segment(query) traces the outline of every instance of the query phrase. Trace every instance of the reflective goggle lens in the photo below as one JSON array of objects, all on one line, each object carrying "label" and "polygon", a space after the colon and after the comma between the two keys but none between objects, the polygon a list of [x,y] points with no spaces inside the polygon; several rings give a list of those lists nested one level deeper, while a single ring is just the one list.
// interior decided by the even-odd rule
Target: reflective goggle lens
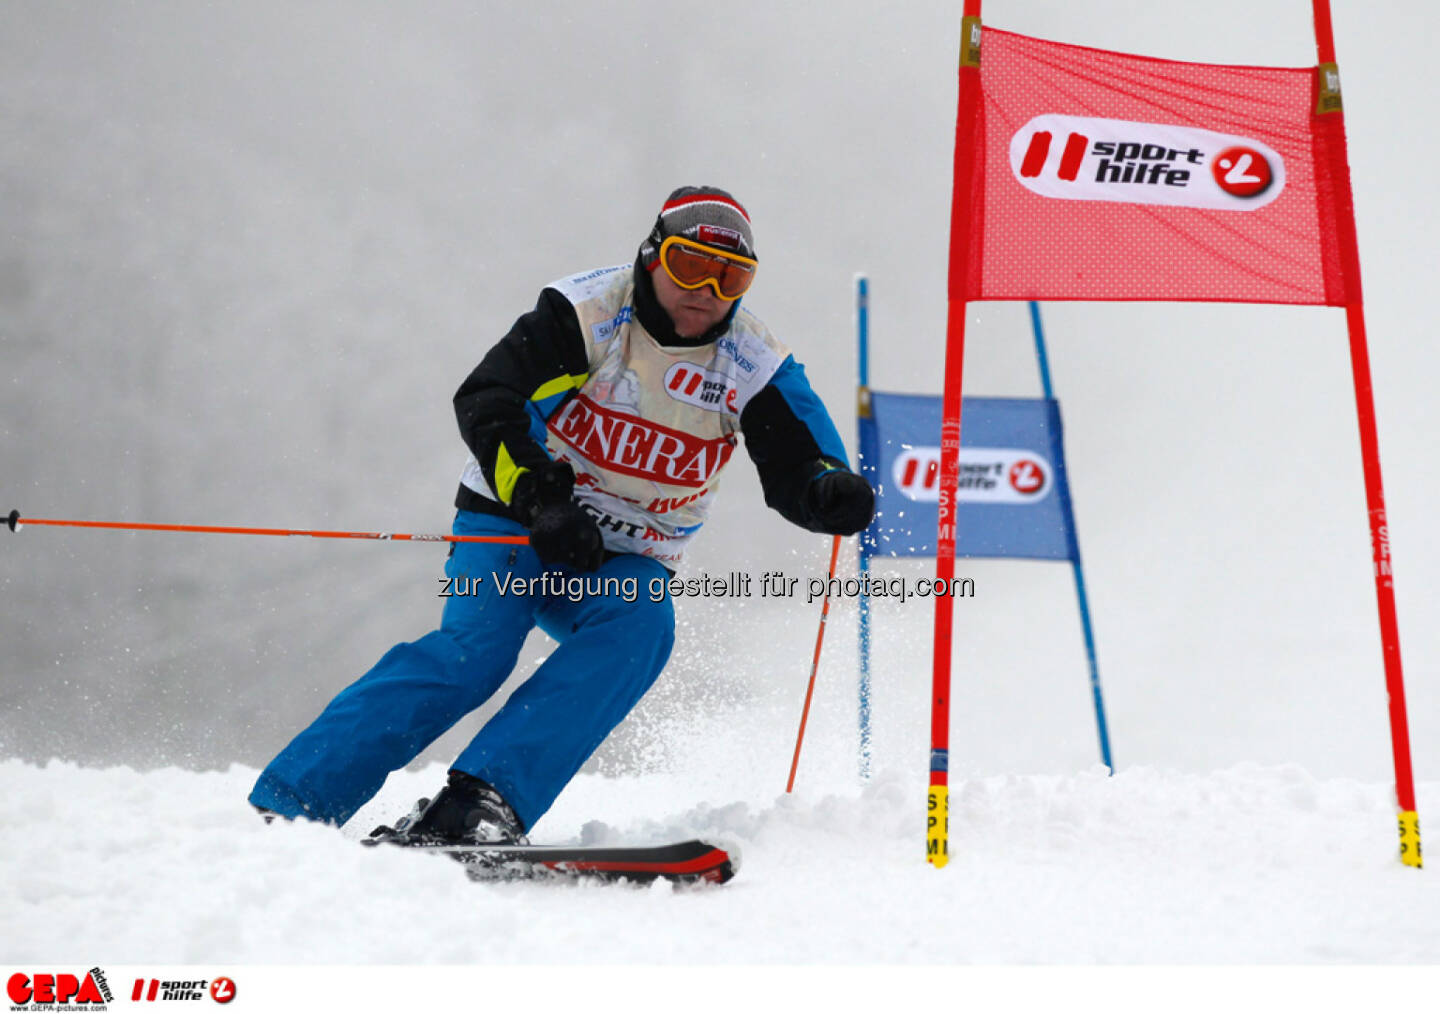
[{"label": "reflective goggle lens", "polygon": [[678,236],[672,236],[665,239],[661,245],[659,259],[666,272],[676,284],[686,289],[696,289],[708,284],[722,300],[731,301],[740,298],[752,283],[757,265],[755,260],[738,255],[725,253]]}]

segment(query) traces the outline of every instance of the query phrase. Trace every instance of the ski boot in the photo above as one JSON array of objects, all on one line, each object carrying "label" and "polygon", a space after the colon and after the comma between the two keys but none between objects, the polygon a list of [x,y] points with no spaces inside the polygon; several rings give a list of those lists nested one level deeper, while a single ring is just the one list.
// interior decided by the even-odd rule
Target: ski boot
[{"label": "ski boot", "polygon": [[371,833],[372,840],[404,845],[453,845],[506,844],[529,845],[523,826],[511,807],[494,788],[482,780],[453,769],[449,773],[448,782],[432,800],[420,799],[410,814],[397,821],[394,827],[380,826]]}]

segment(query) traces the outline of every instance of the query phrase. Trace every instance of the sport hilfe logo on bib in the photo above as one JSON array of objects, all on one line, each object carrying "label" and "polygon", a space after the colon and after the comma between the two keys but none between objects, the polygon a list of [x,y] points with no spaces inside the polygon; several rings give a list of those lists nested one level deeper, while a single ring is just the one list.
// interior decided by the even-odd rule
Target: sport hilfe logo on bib
[{"label": "sport hilfe logo on bib", "polygon": [[699,365],[681,361],[671,366],[665,373],[665,392],[673,399],[711,411],[737,413],[736,401],[737,391],[729,377],[723,373],[709,370]]},{"label": "sport hilfe logo on bib", "polygon": [[1254,211],[1274,201],[1285,188],[1285,164],[1278,152],[1258,140],[1193,127],[1044,113],[1031,119],[1012,136],[1009,155],[1014,178],[1032,192],[1050,198],[1148,204],[1239,211]]}]

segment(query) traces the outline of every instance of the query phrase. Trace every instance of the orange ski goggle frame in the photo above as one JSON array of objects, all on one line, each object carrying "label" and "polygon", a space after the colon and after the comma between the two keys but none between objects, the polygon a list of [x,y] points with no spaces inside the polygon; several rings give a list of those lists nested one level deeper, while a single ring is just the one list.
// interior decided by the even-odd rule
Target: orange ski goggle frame
[{"label": "orange ski goggle frame", "polygon": [[710,247],[680,236],[669,236],[661,243],[659,254],[659,261],[669,277],[681,288],[693,290],[709,285],[720,299],[729,302],[739,299],[748,289],[753,281],[758,265],[756,260]]}]

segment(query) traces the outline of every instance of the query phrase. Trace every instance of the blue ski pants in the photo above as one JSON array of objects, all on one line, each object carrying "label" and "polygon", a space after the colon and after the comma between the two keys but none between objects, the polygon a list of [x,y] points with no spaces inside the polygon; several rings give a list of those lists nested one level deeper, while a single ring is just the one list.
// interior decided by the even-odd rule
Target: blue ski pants
[{"label": "blue ski pants", "polygon": [[[509,677],[528,633],[537,625],[559,644],[478,733],[452,766],[494,785],[527,828],[531,828],[609,733],[627,716],[662,671],[673,645],[675,615],[668,595],[652,600],[651,580],[669,575],[655,560],[628,554],[607,560],[597,572],[583,575],[543,565],[529,545],[456,543],[445,569],[449,583],[439,629],[413,642],[395,645],[372,669],[345,690],[263,770],[249,798],[252,803],[282,815],[343,824],[381,788],[389,772],[400,769],[467,714],[484,704]],[[546,570],[562,578],[607,581],[616,594],[518,594],[517,584],[537,589]],[[524,534],[526,530],[511,520],[460,510],[454,524],[455,535]]]}]

